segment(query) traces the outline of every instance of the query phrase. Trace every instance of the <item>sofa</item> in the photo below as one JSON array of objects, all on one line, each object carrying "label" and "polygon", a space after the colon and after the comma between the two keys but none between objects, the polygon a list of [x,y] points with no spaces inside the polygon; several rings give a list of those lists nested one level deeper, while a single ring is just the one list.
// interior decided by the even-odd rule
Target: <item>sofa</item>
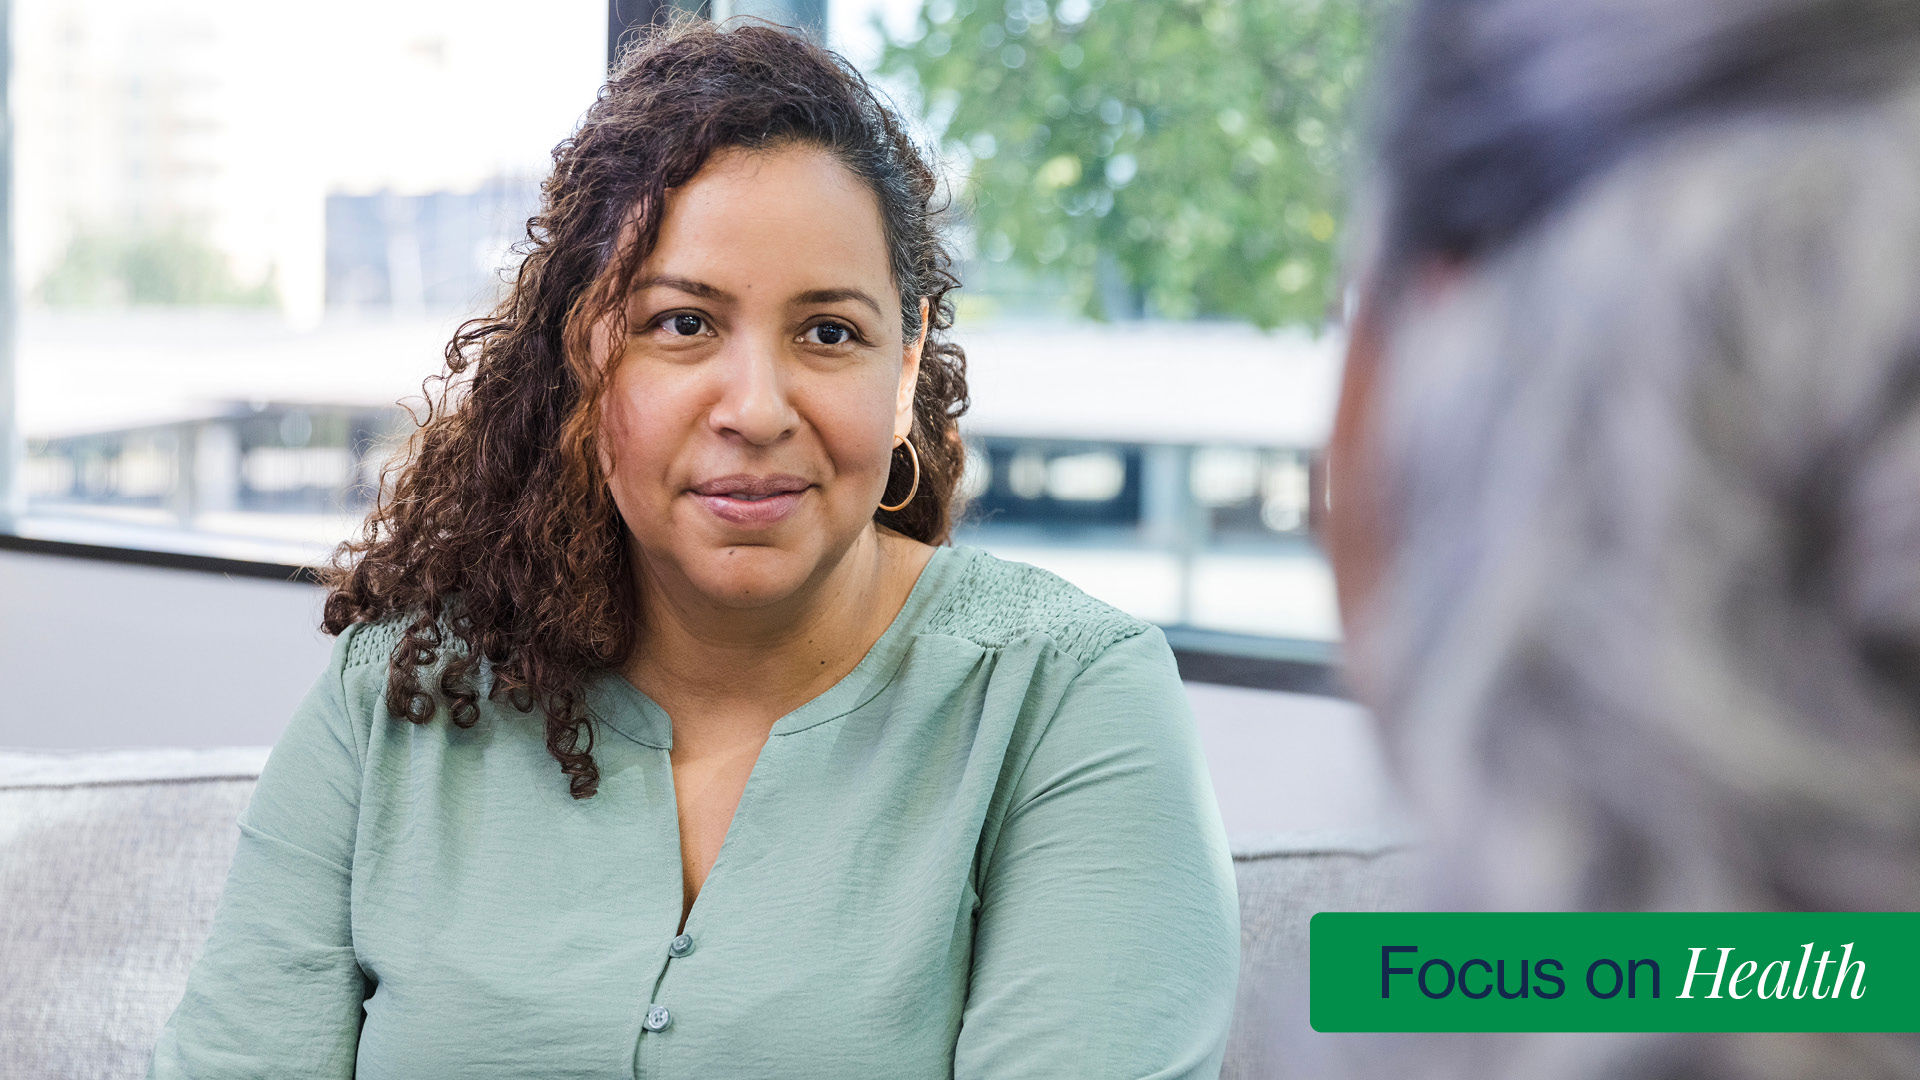
[{"label": "sofa", "polygon": [[[142,1078],[159,1031],[180,999],[188,972],[207,934],[238,839],[237,817],[247,802],[269,747],[189,750],[0,751],[0,1013],[0,1078]],[[1370,1048],[1365,1036],[1316,1034],[1307,1022],[1307,935],[1310,916],[1320,910],[1389,910],[1408,906],[1412,852],[1394,835],[1384,830],[1356,829],[1232,837],[1242,916],[1242,970],[1223,1078],[1352,1075]]]}]

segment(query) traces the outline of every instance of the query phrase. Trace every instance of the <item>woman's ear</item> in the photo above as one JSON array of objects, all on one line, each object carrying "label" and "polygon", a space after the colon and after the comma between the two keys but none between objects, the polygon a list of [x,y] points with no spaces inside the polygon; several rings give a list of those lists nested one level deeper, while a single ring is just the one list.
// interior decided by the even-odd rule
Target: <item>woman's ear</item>
[{"label": "woman's ear", "polygon": [[611,462],[607,453],[602,439],[597,436],[594,441],[595,456],[600,470],[600,475],[603,482],[609,480],[612,475]]},{"label": "woman's ear", "polygon": [[907,342],[904,347],[903,360],[896,405],[895,434],[904,437],[910,434],[914,414],[913,409],[921,357],[928,334],[929,324],[929,300],[923,296],[919,301],[920,315],[920,329],[915,339]]}]

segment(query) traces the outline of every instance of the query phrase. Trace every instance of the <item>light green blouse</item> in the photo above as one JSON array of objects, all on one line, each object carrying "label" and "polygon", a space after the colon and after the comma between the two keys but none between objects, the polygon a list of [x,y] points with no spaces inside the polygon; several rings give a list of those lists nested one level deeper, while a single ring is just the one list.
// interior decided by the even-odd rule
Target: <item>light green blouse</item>
[{"label": "light green blouse", "polygon": [[573,800],[534,715],[483,698],[477,726],[411,725],[384,710],[385,668],[402,620],[350,627],[272,752],[238,824],[241,837],[209,938],[154,1052],[148,1077],[585,1078],[1217,1077],[1239,970],[1238,906],[1228,847],[1174,659],[1162,633],[1036,568],[968,547],[939,548],[888,629],[848,676],[774,724],[685,927],[668,715],[614,670],[587,680],[599,793]]}]

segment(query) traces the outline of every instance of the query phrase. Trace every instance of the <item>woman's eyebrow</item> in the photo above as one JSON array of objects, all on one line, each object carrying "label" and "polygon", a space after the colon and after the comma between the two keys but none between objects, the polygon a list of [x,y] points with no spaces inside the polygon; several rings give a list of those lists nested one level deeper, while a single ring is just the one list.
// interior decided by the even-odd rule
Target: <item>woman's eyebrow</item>
[{"label": "woman's eyebrow", "polygon": [[637,292],[653,287],[666,287],[708,299],[719,301],[727,301],[732,299],[731,295],[723,290],[699,281],[677,277],[656,275],[636,282],[632,291]]},{"label": "woman's eyebrow", "polygon": [[843,301],[857,301],[871,308],[877,316],[883,314],[881,307],[875,299],[863,291],[852,288],[831,288],[812,290],[796,295],[791,302],[794,305],[825,304]]}]

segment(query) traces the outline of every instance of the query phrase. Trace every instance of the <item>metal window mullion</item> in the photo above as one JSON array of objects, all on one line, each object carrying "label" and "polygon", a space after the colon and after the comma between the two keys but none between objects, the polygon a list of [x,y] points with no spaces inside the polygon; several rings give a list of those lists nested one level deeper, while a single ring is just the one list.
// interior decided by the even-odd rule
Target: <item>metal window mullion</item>
[{"label": "metal window mullion", "polygon": [[13,130],[10,85],[11,63],[11,0],[0,0],[0,533],[13,533],[18,519],[24,512],[24,441],[19,424],[15,345],[18,334],[18,306],[15,295],[12,219],[12,162]]}]

